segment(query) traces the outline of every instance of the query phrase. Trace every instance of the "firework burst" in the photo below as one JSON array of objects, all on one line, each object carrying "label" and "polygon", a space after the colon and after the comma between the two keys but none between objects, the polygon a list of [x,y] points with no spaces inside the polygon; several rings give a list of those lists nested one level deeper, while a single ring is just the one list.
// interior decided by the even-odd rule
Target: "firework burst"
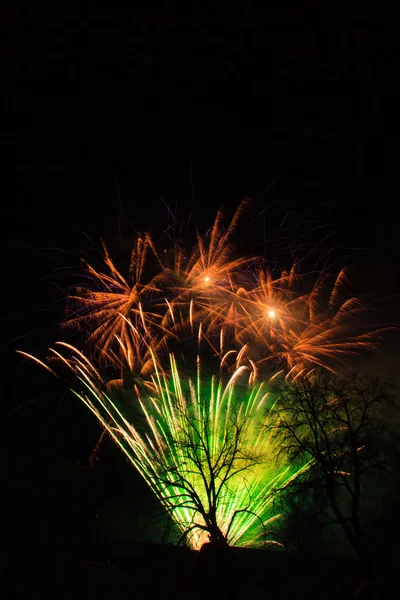
[{"label": "firework burst", "polygon": [[[171,281],[169,288],[172,294],[170,305],[178,316],[173,323],[174,328],[177,332],[195,330],[195,324],[202,323],[203,333],[207,332],[209,336],[219,335],[220,328],[227,320],[232,321],[232,309],[235,297],[246,280],[246,267],[254,260],[246,257],[236,257],[232,237],[248,205],[248,201],[244,200],[240,205],[226,228],[224,228],[223,211],[219,210],[212,228],[203,236],[197,233],[197,243],[191,253],[186,254],[182,244],[175,243],[175,268],[164,271]],[[165,316],[170,319],[169,313]]]},{"label": "firework burst", "polygon": [[[334,370],[348,354],[372,349],[378,332],[365,332],[358,325],[363,308],[357,299],[346,295],[345,274],[342,270],[333,282],[330,274],[322,273],[316,277],[301,275],[296,264],[276,274],[260,266],[260,260],[235,256],[232,237],[249,202],[243,201],[227,226],[223,227],[223,212],[218,211],[214,224],[204,236],[197,234],[197,244],[191,253],[186,253],[183,243],[175,241],[172,264],[165,264],[150,235],[138,236],[132,252],[128,276],[122,276],[104,246],[104,260],[107,272],[97,271],[84,262],[84,266],[89,279],[89,285],[78,288],[69,300],[73,311],[66,322],[68,326],[84,332],[86,348],[92,359],[103,364],[119,364],[125,369],[127,356],[129,365],[143,363],[145,372],[150,363],[148,351],[150,346],[157,355],[177,350],[173,344],[206,340],[213,353],[221,359],[227,348],[239,350],[246,344],[248,357],[259,366],[283,369],[294,377],[311,370],[317,366]],[[153,266],[148,266],[148,259],[153,258]]]},{"label": "firework burst", "polygon": [[77,288],[74,294],[69,297],[69,315],[64,325],[84,333],[84,345],[91,355],[106,363],[118,361],[120,352],[124,349],[124,355],[134,356],[138,349],[138,340],[146,336],[148,342],[159,344],[165,334],[161,324],[162,316],[156,312],[149,309],[149,300],[160,291],[159,287],[163,279],[163,272],[158,273],[143,283],[146,262],[150,253],[159,261],[158,254],[150,237],[147,233],[145,236],[138,235],[131,254],[128,277],[124,277],[114,264],[105,245],[103,245],[105,266],[108,272],[97,271],[87,263],[83,261],[83,267],[90,283],[86,286]]},{"label": "firework burst", "polygon": [[172,517],[191,547],[198,549],[209,539],[234,545],[264,545],[272,542],[268,537],[270,525],[280,516],[274,512],[273,501],[277,494],[301,472],[308,468],[308,464],[294,468],[277,449],[280,442],[266,433],[265,428],[272,418],[274,401],[265,384],[249,385],[239,382],[247,367],[241,366],[227,382],[213,377],[208,385],[203,383],[199,368],[195,379],[182,380],[172,354],[169,375],[162,372],[154,364],[153,392],[137,398],[146,427],[138,428],[127,417],[128,408],[121,407],[105,389],[97,369],[78,351],[69,345],[63,344],[71,352],[66,359],[58,349],[51,351],[74,372],[83,385],[83,391],[75,393],[93,413],[145,480]]},{"label": "firework burst", "polygon": [[358,299],[347,294],[347,282],[344,269],[332,282],[332,276],[328,274],[320,274],[308,293],[304,291],[305,285],[303,278],[298,275],[293,267],[289,273],[285,273],[278,279],[273,281],[270,277],[260,279],[261,285],[250,294],[255,308],[252,313],[256,318],[249,316],[249,322],[243,331],[259,349],[260,362],[281,365],[289,376],[294,377],[310,372],[313,368],[318,367],[332,371],[343,364],[350,355],[364,350],[369,351],[376,349],[377,331],[368,331],[360,325],[360,318],[365,310]]}]

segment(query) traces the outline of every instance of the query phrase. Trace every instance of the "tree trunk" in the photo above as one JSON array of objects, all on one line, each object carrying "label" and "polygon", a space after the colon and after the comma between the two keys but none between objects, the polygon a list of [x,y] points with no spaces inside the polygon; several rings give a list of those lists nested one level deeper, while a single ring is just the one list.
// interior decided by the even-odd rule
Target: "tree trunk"
[{"label": "tree trunk", "polygon": [[327,493],[332,509],[339,524],[342,528],[347,538],[361,562],[365,564],[368,558],[367,553],[362,540],[356,534],[354,527],[350,526],[346,519],[342,514],[337,503],[332,484],[331,486],[328,481],[327,489]]},{"label": "tree trunk", "polygon": [[228,598],[232,600],[239,597],[241,585],[241,578],[239,564],[234,549],[227,544],[225,539],[222,535],[222,543],[220,540],[203,544],[196,558],[195,568],[193,573],[194,593],[194,598],[214,597],[217,598]]}]

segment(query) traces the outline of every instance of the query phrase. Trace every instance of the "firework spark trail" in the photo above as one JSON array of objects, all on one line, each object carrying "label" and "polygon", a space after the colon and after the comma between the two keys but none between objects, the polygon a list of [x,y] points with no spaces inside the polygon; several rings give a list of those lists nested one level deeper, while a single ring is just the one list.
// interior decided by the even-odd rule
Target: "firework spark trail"
[{"label": "firework spark trail", "polygon": [[64,345],[73,353],[66,359],[58,351],[54,351],[77,375],[83,385],[83,391],[75,393],[93,413],[143,477],[174,519],[183,534],[191,532],[188,538],[192,547],[199,548],[207,539],[207,515],[216,509],[216,523],[231,545],[261,545],[264,541],[265,528],[278,517],[273,510],[273,501],[277,493],[299,473],[308,467],[294,468],[281,456],[277,463],[277,442],[264,432],[264,427],[270,417],[271,395],[264,384],[245,388],[236,382],[247,368],[241,366],[227,383],[214,377],[208,385],[204,385],[199,374],[196,382],[181,380],[175,360],[171,354],[171,378],[155,366],[153,378],[155,393],[138,399],[147,427],[145,432],[140,433],[96,377],[97,372],[87,359],[68,345]]},{"label": "firework spark trail", "polygon": [[[217,213],[214,224],[204,237],[197,233],[197,244],[191,252],[186,252],[183,242],[175,241],[173,265],[166,265],[149,234],[138,235],[131,256],[128,277],[122,276],[104,246],[104,261],[108,273],[98,271],[83,263],[92,285],[78,290],[69,300],[77,312],[65,322],[69,327],[86,332],[84,345],[92,359],[100,364],[111,364],[129,374],[129,370],[144,376],[150,367],[148,348],[152,347],[159,354],[175,351],[174,342],[187,343],[188,339],[208,342],[212,352],[221,359],[226,349],[239,349],[248,343],[248,357],[257,367],[284,368],[293,378],[318,366],[333,370],[342,364],[344,357],[362,350],[372,350],[379,332],[367,332],[353,325],[364,309],[356,298],[347,296],[345,271],[343,269],[332,283],[324,272],[313,278],[300,274],[296,263],[275,277],[270,270],[261,268],[260,259],[235,258],[232,238],[249,202],[244,200],[225,229],[222,210]],[[150,277],[147,263],[150,257],[154,262]]]},{"label": "firework spark trail", "polygon": [[[146,283],[142,282],[146,263],[150,249],[158,263],[159,259],[150,236],[138,235],[132,251],[128,278],[124,277],[114,264],[105,245],[103,245],[105,265],[109,273],[98,271],[83,261],[83,267],[90,281],[90,286],[77,288],[75,294],[69,297],[70,315],[64,324],[70,328],[79,330],[87,333],[84,344],[89,350],[92,356],[104,361],[109,361],[111,354],[118,356],[121,343],[127,347],[132,345],[132,328],[129,323],[132,323],[137,330],[145,334],[149,340],[158,343],[166,333],[161,324],[162,316],[148,309],[148,301],[152,294],[160,292],[160,286],[164,280],[164,274],[162,270]],[[146,305],[145,316],[142,304]]]},{"label": "firework spark trail", "polygon": [[356,297],[346,298],[344,287],[346,280],[343,269],[332,283],[330,274],[320,274],[309,291],[304,291],[306,287],[302,275],[298,274],[294,265],[289,272],[283,271],[279,277],[273,278],[269,272],[258,271],[258,284],[242,296],[237,314],[242,313],[236,326],[237,340],[243,344],[247,343],[256,351],[258,365],[266,363],[285,368],[291,378],[312,371],[316,366],[333,371],[344,363],[346,357],[363,350],[370,351],[376,348],[376,344],[380,331],[375,330],[369,331],[359,325],[359,317],[366,311]]},{"label": "firework spark trail", "polygon": [[230,241],[242,216],[248,205],[248,200],[243,200],[226,229],[223,225],[223,212],[219,210],[212,228],[203,236],[197,233],[197,243],[190,253],[186,253],[182,244],[175,244],[175,259],[174,268],[165,269],[165,274],[171,282],[169,288],[173,296],[171,303],[173,307],[180,311],[182,317],[178,329],[185,325],[192,325],[193,303],[195,303],[197,320],[203,322],[203,329],[212,332],[219,331],[222,322],[229,318],[229,308],[232,303],[232,299],[246,279],[244,275],[246,267],[255,259],[244,257],[235,258],[234,246]]}]

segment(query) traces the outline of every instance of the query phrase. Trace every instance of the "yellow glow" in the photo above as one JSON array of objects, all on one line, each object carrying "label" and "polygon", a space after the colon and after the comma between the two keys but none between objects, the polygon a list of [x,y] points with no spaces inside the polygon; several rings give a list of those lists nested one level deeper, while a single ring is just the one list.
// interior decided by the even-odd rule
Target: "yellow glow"
[{"label": "yellow glow", "polygon": [[274,318],[276,315],[275,311],[273,310],[269,310],[268,315],[270,318]]},{"label": "yellow glow", "polygon": [[205,276],[204,280],[205,282],[209,282],[210,281],[210,277],[209,276]]}]

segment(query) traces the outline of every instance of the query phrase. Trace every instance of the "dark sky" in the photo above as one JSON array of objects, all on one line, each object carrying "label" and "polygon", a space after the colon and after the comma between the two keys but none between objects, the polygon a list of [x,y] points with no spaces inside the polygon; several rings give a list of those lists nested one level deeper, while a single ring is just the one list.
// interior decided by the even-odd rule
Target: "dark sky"
[{"label": "dark sky", "polygon": [[388,247],[391,238],[376,226],[394,224],[387,214],[396,199],[397,189],[393,187],[398,156],[396,138],[397,77],[395,35],[390,30],[390,16],[380,13],[344,14],[316,8],[269,10],[264,12],[215,9],[214,14],[202,14],[194,10],[181,14],[164,4],[164,8],[122,10],[96,7],[90,1],[85,8],[37,12],[37,7],[10,15],[7,48],[9,85],[5,86],[9,141],[16,143],[10,200],[4,203],[9,217],[8,235],[37,242],[61,236],[69,237],[71,226],[102,231],[102,225],[117,216],[118,204],[115,181],[118,176],[125,213],[136,212],[155,218],[152,206],[160,194],[172,204],[178,196],[182,203],[191,201],[191,172],[197,204],[215,207],[221,202],[236,204],[245,193],[257,198],[277,177],[291,190],[281,200],[315,197],[337,201],[338,224],[359,241],[378,239]]},{"label": "dark sky", "polygon": [[[212,15],[200,12],[186,3],[185,13],[173,9],[167,1],[152,7],[124,9],[87,2],[84,7],[36,7],[5,9],[2,27],[6,61],[3,73],[4,143],[2,210],[3,295],[6,318],[2,359],[8,374],[3,382],[9,410],[29,396],[34,381],[13,353],[16,347],[32,351],[52,343],[62,311],[54,286],[64,286],[62,277],[48,276],[61,266],[76,265],[68,252],[88,246],[84,233],[97,243],[100,237],[114,241],[118,235],[118,212],[124,212],[124,232],[162,227],[167,215],[161,197],[184,217],[193,212],[193,220],[206,227],[220,203],[233,209],[246,194],[252,196],[257,211],[267,214],[267,231],[273,231],[295,204],[290,217],[296,225],[309,218],[325,223],[345,256],[354,253],[346,248],[364,248],[363,253],[349,259],[359,287],[388,296],[398,293],[398,177],[399,143],[398,34],[392,25],[393,15],[363,7],[362,12],[304,4],[302,8],[251,10],[215,2]],[[388,319],[393,319],[395,300],[386,309]],[[26,333],[22,340],[11,340]]]}]

